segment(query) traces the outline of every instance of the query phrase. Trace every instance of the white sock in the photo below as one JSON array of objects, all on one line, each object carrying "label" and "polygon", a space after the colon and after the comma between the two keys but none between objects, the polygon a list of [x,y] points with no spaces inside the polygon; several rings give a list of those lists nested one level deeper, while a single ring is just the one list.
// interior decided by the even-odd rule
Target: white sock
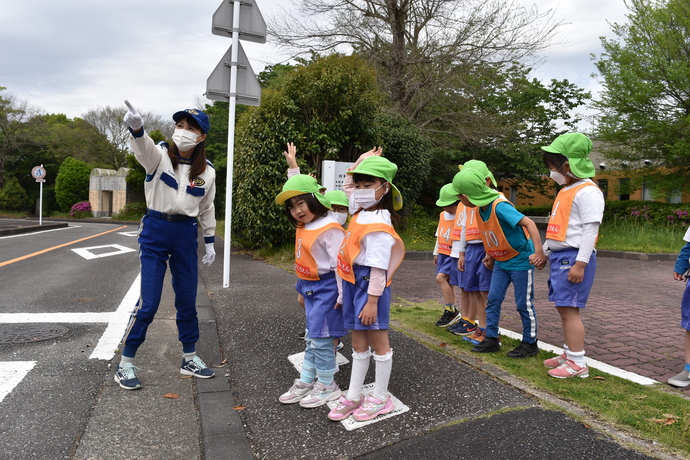
[{"label": "white sock", "polygon": [[347,399],[354,401],[359,399],[362,393],[362,389],[369,366],[371,354],[371,349],[360,353],[353,350],[352,357],[352,368],[349,388],[347,394]]},{"label": "white sock", "polygon": [[388,353],[381,355],[374,354],[375,368],[375,380],[373,396],[382,401],[386,400],[388,396],[388,386],[392,369],[392,360],[393,350],[391,349]]},{"label": "white sock", "polygon": [[196,352],[193,352],[189,353],[183,353],[184,359],[186,361],[190,361],[194,359],[197,355]]},{"label": "white sock", "polygon": [[123,368],[125,364],[133,364],[134,357],[128,357],[122,356],[121,359],[119,366]]},{"label": "white sock", "polygon": [[585,366],[585,352],[584,350],[580,352],[573,352],[569,350],[567,352],[567,358],[571,360],[577,365],[581,367]]}]

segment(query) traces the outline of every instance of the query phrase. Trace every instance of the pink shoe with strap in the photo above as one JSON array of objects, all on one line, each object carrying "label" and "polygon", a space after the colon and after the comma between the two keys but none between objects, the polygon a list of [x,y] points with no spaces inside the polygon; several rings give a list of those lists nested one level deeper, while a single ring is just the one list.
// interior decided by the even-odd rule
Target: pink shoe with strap
[{"label": "pink shoe with strap", "polygon": [[569,359],[566,359],[565,362],[556,368],[549,371],[548,372],[549,375],[556,378],[567,378],[574,377],[587,378],[589,375],[589,371],[586,363],[582,368]]}]

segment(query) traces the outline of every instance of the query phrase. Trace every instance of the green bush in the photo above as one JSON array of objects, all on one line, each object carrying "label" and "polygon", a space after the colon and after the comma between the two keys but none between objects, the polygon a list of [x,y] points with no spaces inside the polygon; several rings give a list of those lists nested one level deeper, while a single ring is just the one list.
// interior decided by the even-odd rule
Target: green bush
[{"label": "green bush", "polygon": [[55,193],[56,199],[62,211],[66,212],[70,210],[73,204],[82,201],[88,201],[89,195],[89,178],[91,169],[87,163],[68,156],[60,166],[55,184]]},{"label": "green bush", "polygon": [[8,210],[18,211],[26,209],[29,206],[27,193],[21,185],[16,177],[10,177],[5,183],[2,189],[0,189],[0,208]]},{"label": "green bush", "polygon": [[604,223],[615,221],[628,221],[637,223],[643,225],[668,225],[686,230],[690,224],[690,203],[680,204],[669,203],[653,201],[607,201],[604,216]]},{"label": "green bush", "polygon": [[117,220],[130,221],[139,221],[146,214],[147,210],[146,203],[142,202],[128,203],[120,212],[113,215],[113,219]]}]

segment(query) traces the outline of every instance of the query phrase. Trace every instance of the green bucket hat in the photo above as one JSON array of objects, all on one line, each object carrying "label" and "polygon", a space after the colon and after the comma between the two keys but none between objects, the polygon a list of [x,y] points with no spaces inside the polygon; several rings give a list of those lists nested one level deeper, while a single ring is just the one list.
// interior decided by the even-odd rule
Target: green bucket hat
[{"label": "green bucket hat", "polygon": [[325,193],[325,197],[330,201],[331,205],[335,205],[349,207],[349,201],[347,195],[341,190],[333,190]]},{"label": "green bucket hat", "polygon": [[486,206],[500,196],[499,192],[490,188],[486,184],[486,180],[482,173],[475,169],[462,167],[464,168],[454,176],[452,184],[453,188],[456,193],[465,195],[471,203],[477,206]]},{"label": "green bucket hat", "polygon": [[494,176],[490,171],[484,161],[478,160],[473,160],[468,161],[459,167],[461,169],[469,168],[470,169],[474,169],[478,171],[485,179],[489,178],[494,187],[497,187],[497,183]]},{"label": "green bucket hat", "polygon": [[289,178],[285,183],[280,194],[275,199],[276,203],[283,206],[287,200],[296,196],[310,193],[322,204],[329,209],[331,209],[330,201],[320,192],[322,188],[314,177],[304,174],[298,174]]},{"label": "green bucket hat", "polygon": [[542,146],[541,149],[551,153],[556,153],[561,154],[568,158],[570,169],[574,175],[580,178],[589,178],[595,176],[595,168],[588,156],[592,148],[592,142],[586,135],[579,133],[567,133],[559,136],[548,146]]},{"label": "green bucket hat", "polygon": [[397,188],[392,182],[398,169],[397,165],[396,165],[384,157],[376,156],[366,157],[353,171],[347,171],[347,174],[364,174],[383,179],[389,183],[391,187],[394,211],[400,210],[403,206],[402,196]]},{"label": "green bucket hat", "polygon": [[439,193],[439,197],[436,203],[437,206],[442,207],[449,206],[459,201],[458,194],[454,192],[453,185],[450,183],[445,185],[440,189]]}]

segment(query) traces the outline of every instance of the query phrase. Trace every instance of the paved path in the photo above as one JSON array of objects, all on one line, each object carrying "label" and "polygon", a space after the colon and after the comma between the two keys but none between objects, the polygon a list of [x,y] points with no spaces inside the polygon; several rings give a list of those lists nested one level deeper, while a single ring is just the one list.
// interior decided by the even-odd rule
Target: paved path
[{"label": "paved path", "polygon": [[[634,260],[599,256],[595,283],[586,308],[582,315],[586,330],[586,350],[587,356],[617,367],[663,382],[680,371],[684,361],[684,332],[680,327],[680,301],[685,285],[673,279],[673,261],[656,261]],[[434,268],[432,260],[405,260],[394,276],[393,295],[412,301],[442,300],[439,288],[434,279]],[[559,347],[563,345],[560,317],[552,303],[548,301],[547,269],[535,273],[535,296],[540,340]],[[517,332],[521,331],[520,319],[509,291],[502,309],[501,327]],[[443,309],[439,305],[439,316]],[[690,389],[684,392],[690,394]]]}]

